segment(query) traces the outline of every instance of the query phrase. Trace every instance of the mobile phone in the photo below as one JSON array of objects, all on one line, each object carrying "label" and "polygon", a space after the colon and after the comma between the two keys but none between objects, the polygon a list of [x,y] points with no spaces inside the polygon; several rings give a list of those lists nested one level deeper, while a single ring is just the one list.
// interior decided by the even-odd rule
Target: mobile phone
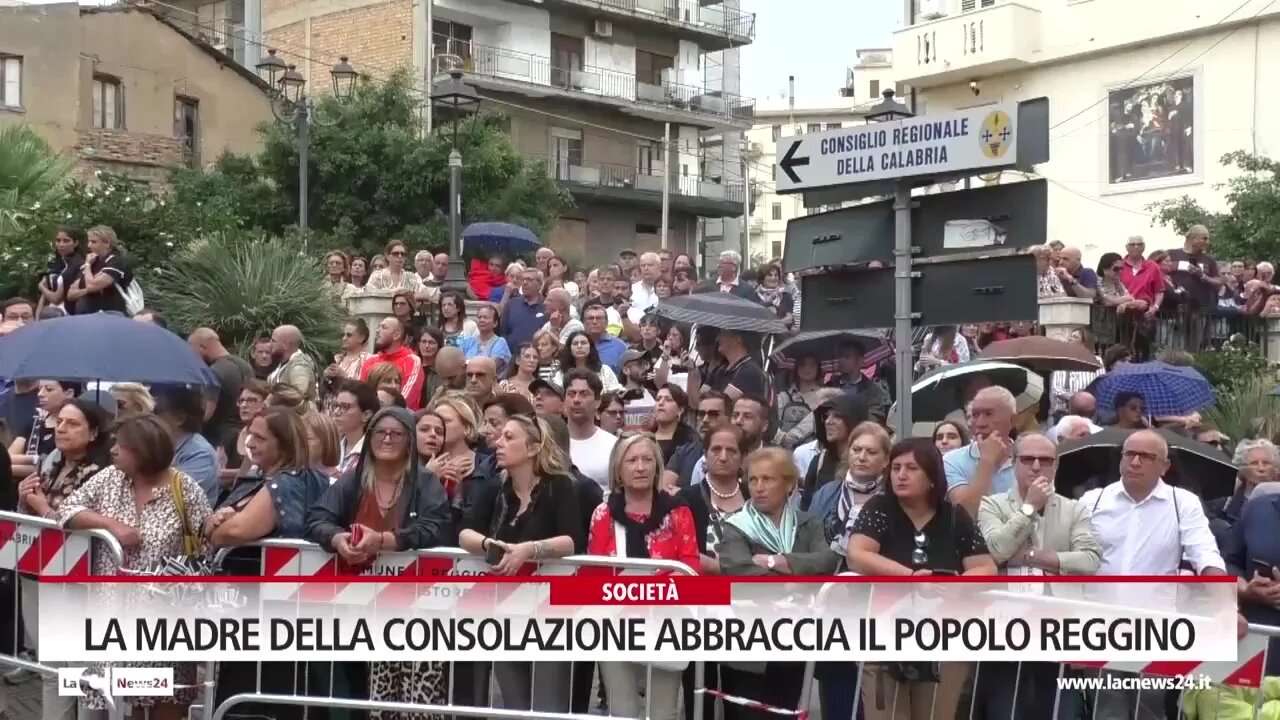
[{"label": "mobile phone", "polygon": [[1275,579],[1274,572],[1274,566],[1267,562],[1255,559],[1253,562],[1255,576],[1262,575],[1268,579]]},{"label": "mobile phone", "polygon": [[931,574],[935,576],[959,576],[959,572],[953,570],[941,569],[931,569]]},{"label": "mobile phone", "polygon": [[499,564],[506,554],[506,549],[495,541],[491,541],[489,544],[485,554],[485,561],[488,565],[493,566]]},{"label": "mobile phone", "polygon": [[350,527],[350,532],[351,542],[352,546],[358,546],[363,538],[363,525],[356,524]]}]

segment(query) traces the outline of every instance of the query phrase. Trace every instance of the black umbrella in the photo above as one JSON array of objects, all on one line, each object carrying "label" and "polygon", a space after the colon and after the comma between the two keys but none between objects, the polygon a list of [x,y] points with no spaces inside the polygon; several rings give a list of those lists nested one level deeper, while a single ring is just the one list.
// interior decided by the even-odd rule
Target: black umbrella
[{"label": "black umbrella", "polygon": [[655,309],[658,315],[678,322],[740,332],[771,333],[779,334],[789,332],[785,325],[772,310],[755,302],[724,293],[715,292],[671,297],[661,301]]},{"label": "black umbrella", "polygon": [[[1171,467],[1165,478],[1166,482],[1194,492],[1204,500],[1230,496],[1234,491],[1238,470],[1232,463],[1230,458],[1218,448],[1166,430],[1156,430],[1169,443]],[[1118,428],[1106,428],[1100,432],[1081,438],[1062,441],[1059,445],[1059,461],[1056,478],[1057,492],[1069,496],[1079,495],[1073,489],[1092,480],[1103,486],[1118,479],[1123,442],[1137,430]]]},{"label": "black umbrella", "polygon": [[772,356],[774,365],[787,370],[794,366],[795,359],[806,355],[815,356],[824,372],[836,372],[838,367],[840,349],[848,343],[856,343],[860,348],[864,358],[887,347],[887,342],[882,333],[842,330],[803,332],[793,335],[775,347]]}]

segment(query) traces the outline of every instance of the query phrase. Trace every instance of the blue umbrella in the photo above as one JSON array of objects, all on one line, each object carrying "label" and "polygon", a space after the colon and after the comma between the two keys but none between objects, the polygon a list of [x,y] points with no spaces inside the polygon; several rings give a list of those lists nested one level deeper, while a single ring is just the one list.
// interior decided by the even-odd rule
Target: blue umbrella
[{"label": "blue umbrella", "polygon": [[216,378],[196,352],[183,340],[168,330],[111,313],[97,313],[40,321],[23,327],[0,339],[0,377],[16,380],[50,379],[77,382],[105,381],[112,382],[136,382],[155,385],[217,385]]},{"label": "blue umbrella", "polygon": [[507,253],[515,255],[533,254],[542,246],[535,234],[525,227],[508,223],[494,222],[479,222],[468,225],[462,232],[463,247],[465,251],[478,251],[482,253]]},{"label": "blue umbrella", "polygon": [[1208,380],[1192,367],[1176,366],[1161,362],[1147,362],[1121,365],[1097,379],[1095,395],[1099,409],[1111,410],[1115,407],[1116,399],[1121,393],[1132,392],[1142,396],[1147,412],[1154,416],[1180,416],[1212,406],[1215,402],[1215,394]]}]

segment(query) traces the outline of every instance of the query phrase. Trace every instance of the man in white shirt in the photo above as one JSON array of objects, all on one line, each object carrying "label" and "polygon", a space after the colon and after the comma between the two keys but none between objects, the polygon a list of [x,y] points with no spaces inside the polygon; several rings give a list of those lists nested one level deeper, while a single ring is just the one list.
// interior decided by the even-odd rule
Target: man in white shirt
[{"label": "man in white shirt", "polygon": [[597,425],[597,405],[603,390],[602,384],[597,374],[579,369],[573,369],[564,374],[565,402],[564,408],[570,435],[570,456],[575,467],[583,474],[597,482],[607,495],[609,491],[609,458],[618,438],[602,429]]},{"label": "man in white shirt", "polygon": [[[1098,575],[1176,575],[1184,557],[1189,561],[1198,575],[1226,575],[1225,564],[1212,534],[1199,497],[1189,491],[1166,484],[1161,478],[1170,466],[1168,444],[1156,431],[1144,430],[1133,433],[1124,443],[1120,467],[1121,481],[1085,493],[1079,501],[1091,514],[1091,522],[1102,546],[1102,563]],[[1098,692],[1094,720],[1128,719],[1141,720],[1162,720],[1165,716],[1163,691],[1116,691]],[[1091,599],[1141,608],[1172,610],[1176,607],[1176,586],[1139,585],[1098,585]]]},{"label": "man in white shirt", "polygon": [[655,284],[660,276],[661,261],[657,253],[646,252],[639,258],[640,280],[631,285],[631,307],[629,313],[633,322],[638,324],[645,313],[658,304],[659,299],[656,293]]}]

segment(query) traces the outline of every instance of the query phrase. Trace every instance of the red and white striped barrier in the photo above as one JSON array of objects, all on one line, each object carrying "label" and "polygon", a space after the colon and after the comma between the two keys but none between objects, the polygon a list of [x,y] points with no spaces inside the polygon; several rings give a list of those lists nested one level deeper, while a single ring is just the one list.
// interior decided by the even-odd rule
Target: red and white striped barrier
[{"label": "red and white striped barrier", "polygon": [[113,553],[117,562],[122,561],[122,551],[118,542],[102,531],[76,531],[63,529],[59,524],[43,518],[10,512],[0,512],[0,569],[15,571],[35,575],[53,575],[73,577],[88,577],[91,573],[91,552],[94,540],[102,541],[105,551]]}]

